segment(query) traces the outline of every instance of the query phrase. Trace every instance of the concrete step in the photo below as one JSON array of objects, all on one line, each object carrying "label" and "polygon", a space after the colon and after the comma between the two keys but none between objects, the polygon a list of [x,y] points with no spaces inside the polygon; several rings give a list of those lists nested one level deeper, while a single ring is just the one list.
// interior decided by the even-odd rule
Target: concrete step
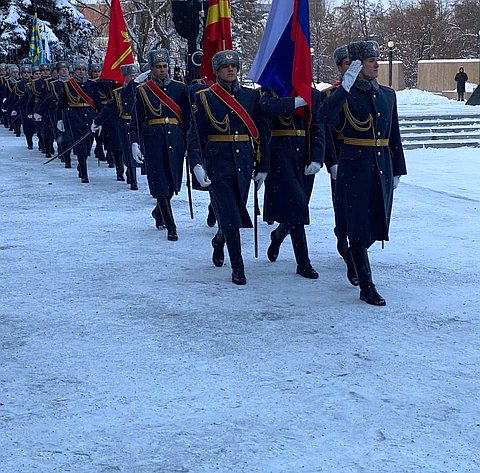
[{"label": "concrete step", "polygon": [[480,147],[480,136],[479,139],[452,140],[427,140],[414,142],[404,141],[402,139],[402,144],[404,149],[433,148],[448,148],[471,147]]},{"label": "concrete step", "polygon": [[399,121],[402,139],[402,143],[405,149],[428,148],[450,148],[467,146],[470,147],[480,147],[480,116],[475,109],[473,114],[430,116],[402,116]]},{"label": "concrete step", "polygon": [[403,135],[401,132],[402,139],[402,143],[408,142],[425,141],[442,141],[442,142],[451,140],[460,142],[464,140],[475,140],[480,141],[480,133],[476,134],[442,134],[436,135],[432,134],[410,135]]}]

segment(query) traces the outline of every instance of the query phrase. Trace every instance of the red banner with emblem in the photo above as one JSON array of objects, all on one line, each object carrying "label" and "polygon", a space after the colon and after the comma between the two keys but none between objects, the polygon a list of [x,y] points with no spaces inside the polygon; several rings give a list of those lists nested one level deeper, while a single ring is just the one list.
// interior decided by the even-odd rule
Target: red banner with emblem
[{"label": "red banner with emblem", "polygon": [[132,51],[132,47],[129,34],[120,4],[120,0],[112,0],[111,4],[109,30],[109,34],[107,50],[103,67],[99,78],[114,80],[123,85],[124,78],[120,71],[120,66],[126,64],[130,64],[134,63],[134,59]]}]

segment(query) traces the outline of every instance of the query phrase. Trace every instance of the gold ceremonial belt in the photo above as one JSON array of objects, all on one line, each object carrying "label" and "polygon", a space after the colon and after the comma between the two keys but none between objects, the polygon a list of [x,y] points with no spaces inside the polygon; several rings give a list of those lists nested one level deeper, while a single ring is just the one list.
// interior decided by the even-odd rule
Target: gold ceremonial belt
[{"label": "gold ceremonial belt", "polygon": [[271,130],[271,136],[276,137],[302,137],[306,136],[306,131],[304,130],[282,129],[284,130]]},{"label": "gold ceremonial belt", "polygon": [[132,118],[132,116],[130,115],[123,115],[120,117],[124,120],[131,120]]},{"label": "gold ceremonial belt", "polygon": [[239,141],[243,142],[250,141],[250,136],[247,134],[237,134],[233,135],[208,135],[208,141],[217,142],[234,142]]},{"label": "gold ceremonial belt", "polygon": [[340,141],[343,141],[345,138],[343,134],[342,133],[338,133],[336,136],[336,139]]},{"label": "gold ceremonial belt", "polygon": [[353,138],[345,137],[344,140],[344,144],[361,146],[376,147],[384,147],[389,146],[389,139],[367,139]]},{"label": "gold ceremonial belt", "polygon": [[90,105],[86,103],[83,103],[79,104],[70,104],[69,103],[68,108],[83,108],[90,107]]},{"label": "gold ceremonial belt", "polygon": [[178,119],[174,118],[170,118],[168,117],[166,118],[162,118],[152,119],[148,120],[148,125],[171,124],[176,125],[180,124],[179,123]]}]

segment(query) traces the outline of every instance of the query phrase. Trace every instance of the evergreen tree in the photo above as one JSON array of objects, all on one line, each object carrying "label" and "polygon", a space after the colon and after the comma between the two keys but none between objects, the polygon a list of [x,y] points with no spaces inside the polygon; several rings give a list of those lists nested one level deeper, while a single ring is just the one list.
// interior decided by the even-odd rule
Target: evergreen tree
[{"label": "evergreen tree", "polygon": [[36,11],[40,24],[45,23],[52,32],[50,39],[50,46],[56,59],[73,58],[80,56],[91,57],[93,53],[90,40],[96,29],[78,11],[75,7],[66,0],[43,0],[38,4],[34,4],[27,1],[17,0],[0,0],[0,61],[5,62],[17,62],[28,56],[29,44],[34,15]]}]

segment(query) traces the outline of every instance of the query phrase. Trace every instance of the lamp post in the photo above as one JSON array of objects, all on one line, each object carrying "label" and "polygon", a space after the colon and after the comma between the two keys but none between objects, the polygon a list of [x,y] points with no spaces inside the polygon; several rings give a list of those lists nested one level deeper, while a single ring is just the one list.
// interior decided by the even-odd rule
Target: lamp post
[{"label": "lamp post", "polygon": [[388,41],[387,45],[388,47],[388,83],[389,87],[392,87],[393,64],[393,49],[395,44],[394,41]]}]

